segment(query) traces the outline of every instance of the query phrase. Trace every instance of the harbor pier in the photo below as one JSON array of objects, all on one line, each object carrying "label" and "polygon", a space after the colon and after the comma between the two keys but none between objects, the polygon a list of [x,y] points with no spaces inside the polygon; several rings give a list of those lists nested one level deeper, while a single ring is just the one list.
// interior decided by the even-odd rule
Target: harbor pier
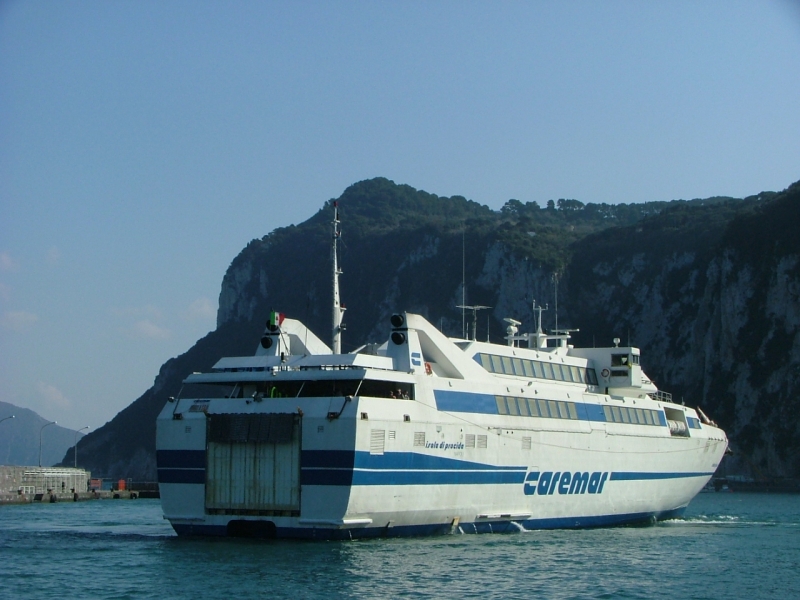
[{"label": "harbor pier", "polygon": [[83,469],[63,467],[9,466],[0,466],[0,505],[13,504],[71,502],[105,499],[159,498],[158,484],[154,482],[134,482],[125,479],[115,480],[93,479],[90,472]]}]

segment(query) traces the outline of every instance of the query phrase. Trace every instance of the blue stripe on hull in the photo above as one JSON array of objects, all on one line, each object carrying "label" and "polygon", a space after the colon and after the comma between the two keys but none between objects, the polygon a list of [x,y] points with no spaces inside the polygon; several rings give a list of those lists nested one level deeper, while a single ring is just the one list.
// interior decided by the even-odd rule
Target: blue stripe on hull
[{"label": "blue stripe on hull", "polygon": [[[650,524],[656,521],[678,518],[684,514],[685,506],[670,511],[584,517],[566,517],[542,519],[530,519],[523,521],[506,521],[463,523],[458,527],[458,532],[467,534],[478,533],[517,533],[521,531],[518,524],[527,530],[568,529]],[[332,540],[347,540],[359,538],[440,535],[453,533],[451,523],[406,526],[339,529],[315,528],[275,527],[275,537],[282,539]],[[227,536],[227,526],[221,525],[173,524],[176,534],[183,536]]]},{"label": "blue stripe on hull", "polygon": [[301,483],[305,485],[432,485],[463,484],[523,484],[527,466],[499,466],[411,452],[398,452],[375,455],[365,452],[343,452],[303,451],[301,458]]},{"label": "blue stripe on hull", "polygon": [[355,461],[356,450],[302,450],[301,455],[301,463],[304,468],[353,468]]},{"label": "blue stripe on hull", "polygon": [[610,481],[625,481],[648,480],[673,479],[683,478],[704,477],[709,477],[713,476],[714,472],[688,472],[684,473],[676,472],[654,473],[650,472],[612,472],[610,475]]},{"label": "blue stripe on hull", "polygon": [[302,485],[339,486],[351,486],[353,483],[353,469],[309,469],[304,467],[301,471],[301,476],[300,481]]},{"label": "blue stripe on hull", "polygon": [[437,410],[441,411],[477,413],[488,414],[498,414],[497,404],[494,395],[446,390],[434,390],[434,394]]},{"label": "blue stripe on hull", "polygon": [[167,469],[159,468],[157,471],[159,483],[175,483],[202,484],[206,484],[206,473],[205,469]]},{"label": "blue stripe on hull", "polygon": [[[301,485],[335,486],[410,485],[523,484],[527,471],[527,466],[500,466],[414,452],[397,452],[374,455],[367,452],[303,450],[301,456]],[[205,483],[206,450],[158,450],[157,454],[159,483]],[[640,481],[700,477],[710,477],[713,472],[670,472],[662,473],[640,472],[610,472],[609,481]]]},{"label": "blue stripe on hull", "polygon": [[384,485],[429,485],[496,484],[522,484],[525,477],[525,471],[469,471],[461,470],[451,471],[431,470],[423,471],[399,471],[395,470],[377,471],[365,471],[356,469],[353,474],[353,485],[367,486]]},{"label": "blue stripe on hull", "polygon": [[[302,485],[359,485],[363,486],[380,485],[522,484],[528,470],[528,466],[500,466],[412,452],[397,452],[374,455],[364,452],[347,452],[303,451],[301,459],[302,470],[301,481]],[[637,472],[610,472],[609,481],[656,480],[701,477],[710,477],[713,472],[661,473]]]},{"label": "blue stripe on hull", "polygon": [[354,465],[356,469],[405,470],[448,470],[473,471],[477,470],[486,471],[527,471],[527,466],[498,466],[484,463],[474,462],[413,452],[390,452],[380,455],[373,455],[366,452],[357,452]]}]

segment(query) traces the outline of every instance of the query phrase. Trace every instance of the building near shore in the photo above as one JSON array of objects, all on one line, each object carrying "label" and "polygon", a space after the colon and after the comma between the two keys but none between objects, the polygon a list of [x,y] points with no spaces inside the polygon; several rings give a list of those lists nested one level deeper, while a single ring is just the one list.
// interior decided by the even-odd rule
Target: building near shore
[{"label": "building near shore", "polygon": [[83,469],[62,467],[12,466],[0,466],[0,495],[19,495],[32,496],[38,494],[55,493],[53,494],[87,492],[91,473]]}]

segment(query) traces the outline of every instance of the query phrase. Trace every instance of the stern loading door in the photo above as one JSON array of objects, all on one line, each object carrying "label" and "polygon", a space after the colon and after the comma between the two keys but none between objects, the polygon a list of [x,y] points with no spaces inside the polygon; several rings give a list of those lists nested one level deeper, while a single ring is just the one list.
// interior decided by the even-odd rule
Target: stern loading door
[{"label": "stern loading door", "polygon": [[282,414],[208,414],[208,436],[206,498],[206,511],[210,514],[285,516],[299,515],[300,506],[300,477],[301,417],[294,413]]}]

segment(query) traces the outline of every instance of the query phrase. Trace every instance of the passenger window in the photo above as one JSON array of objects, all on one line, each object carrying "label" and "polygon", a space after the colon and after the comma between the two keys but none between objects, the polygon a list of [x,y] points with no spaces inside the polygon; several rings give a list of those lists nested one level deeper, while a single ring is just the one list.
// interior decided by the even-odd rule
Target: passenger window
[{"label": "passenger window", "polygon": [[546,377],[544,373],[543,364],[539,361],[532,361],[535,373],[535,377],[544,379]]},{"label": "passenger window", "polygon": [[502,396],[496,396],[496,401],[498,413],[502,415],[509,414],[506,406],[505,398]]},{"label": "passenger window", "polygon": [[623,422],[620,409],[618,406],[612,406],[611,409],[612,409],[613,419],[614,422]]},{"label": "passenger window", "polygon": [[495,355],[491,355],[492,369],[490,370],[494,373],[503,373],[502,364],[500,357]]},{"label": "passenger window", "polygon": [[569,367],[573,382],[579,383],[583,383],[582,382],[580,375],[580,370],[575,366],[571,366]]},{"label": "passenger window", "polygon": [[547,405],[546,401],[541,399],[537,399],[537,403],[539,410],[540,415],[543,417],[550,417],[550,414]]},{"label": "passenger window", "polygon": [[553,374],[553,366],[549,363],[545,363],[541,363],[542,367],[542,371],[544,372],[544,379],[553,379],[557,378]]},{"label": "passenger window", "polygon": [[644,412],[645,421],[647,425],[652,425],[654,424],[652,418],[653,420],[652,411],[650,410],[646,409],[642,412]]},{"label": "passenger window", "polygon": [[551,418],[559,418],[557,406],[556,401],[550,400],[547,401],[550,415]]},{"label": "passenger window", "polygon": [[612,413],[611,407],[607,405],[603,405],[603,411],[607,422],[612,422],[614,421]]},{"label": "passenger window", "polygon": [[523,360],[522,363],[523,363],[524,371],[525,376],[530,377],[534,377],[534,373],[532,363],[530,360]]},{"label": "passenger window", "polygon": [[519,414],[518,408],[517,406],[516,399],[511,397],[506,398],[510,414],[514,416],[518,416]]},{"label": "passenger window", "polygon": [[570,419],[577,420],[578,418],[576,407],[576,404],[573,402],[568,402],[567,405],[568,410]]},{"label": "passenger window", "polygon": [[484,369],[491,372],[492,371],[491,360],[488,354],[483,353],[479,355],[480,363]]},{"label": "passenger window", "polygon": [[524,373],[521,360],[517,358],[512,359],[514,371],[517,376],[522,376],[525,374]]},{"label": "passenger window", "polygon": [[503,370],[501,372],[508,374],[513,375],[514,373],[510,357],[502,357]]},{"label": "passenger window", "polygon": [[517,398],[516,401],[518,405],[519,409],[519,414],[522,416],[530,416],[528,412],[527,401],[523,398]]},{"label": "passenger window", "polygon": [[586,379],[589,385],[597,386],[598,382],[595,369],[593,368],[586,368]]},{"label": "passenger window", "polygon": [[538,407],[535,399],[528,399],[527,401],[529,409],[530,415],[536,417],[541,416],[539,413]]},{"label": "passenger window", "polygon": [[646,424],[645,416],[644,415],[644,411],[641,409],[636,409],[637,416],[639,424]]}]

